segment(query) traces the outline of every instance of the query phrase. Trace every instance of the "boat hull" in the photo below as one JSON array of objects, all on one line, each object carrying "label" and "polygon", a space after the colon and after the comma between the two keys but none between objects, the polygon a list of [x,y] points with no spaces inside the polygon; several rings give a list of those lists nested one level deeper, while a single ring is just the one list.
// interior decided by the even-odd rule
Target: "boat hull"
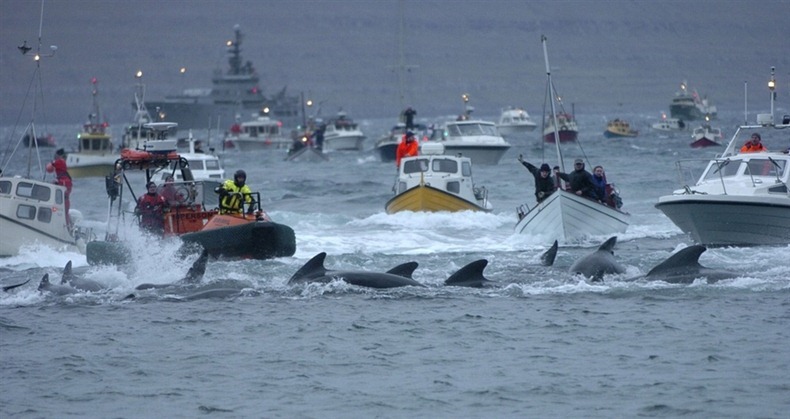
[{"label": "boat hull", "polygon": [[327,137],[324,139],[323,148],[326,151],[360,150],[363,150],[363,143],[366,138],[364,135],[346,135],[348,136]]},{"label": "boat hull", "polygon": [[294,152],[289,152],[285,159],[287,161],[303,161],[314,162],[329,161],[328,157],[324,155],[321,151],[311,147],[304,147]]},{"label": "boat hull", "polygon": [[396,156],[397,148],[398,144],[394,142],[380,142],[376,147],[377,152],[379,157],[382,162],[393,162],[396,160]]},{"label": "boat hull", "polygon": [[292,143],[291,139],[283,138],[266,138],[248,139],[232,138],[231,140],[234,148],[239,151],[245,152],[246,151],[255,151],[273,149],[286,149],[290,147]]},{"label": "boat hull", "polygon": [[288,226],[268,221],[256,221],[232,226],[212,229],[204,229],[197,232],[184,234],[179,237],[186,243],[194,243],[199,244],[208,251],[210,256],[237,259],[269,259],[279,257],[291,256],[295,253],[296,247],[295,235],[293,229]]},{"label": "boat hull", "polygon": [[481,146],[462,144],[455,144],[451,141],[444,141],[444,155],[455,155],[460,154],[465,157],[469,157],[475,165],[495,165],[499,163],[502,158],[511,147],[509,144],[501,145],[481,145]]},{"label": "boat hull", "polygon": [[790,199],[787,195],[767,196],[696,195],[673,195],[661,197],[655,206],[696,243],[712,247],[721,246],[786,245],[790,242]]},{"label": "boat hull", "polygon": [[468,211],[489,211],[476,203],[466,200],[461,197],[427,185],[418,185],[399,194],[389,200],[385,205],[385,209],[388,214],[391,214],[403,211],[424,212],[434,212],[445,211],[449,212]]},{"label": "boat hull", "polygon": [[558,190],[545,200],[535,206],[520,219],[515,228],[516,233],[523,234],[537,235],[549,240],[558,240],[565,243],[578,241],[589,237],[604,236],[626,232],[628,225],[628,214],[613,208],[579,196],[565,190]]},{"label": "boat hull", "polygon": [[[558,133],[559,139],[561,143],[572,142],[577,140],[578,131],[572,130],[560,130]],[[555,143],[555,139],[554,132],[552,131],[547,133],[543,137],[545,142],[550,143]]]},{"label": "boat hull", "polygon": [[703,137],[703,138],[698,139],[691,143],[689,145],[693,148],[701,148],[713,146],[721,146],[721,144],[715,141]]},{"label": "boat hull", "polygon": [[78,157],[74,159],[78,162],[75,164],[69,164],[68,169],[69,175],[73,178],[103,177],[113,172],[115,164],[115,162],[120,156],[107,156],[107,158],[100,159],[96,158],[90,159],[80,158]]}]

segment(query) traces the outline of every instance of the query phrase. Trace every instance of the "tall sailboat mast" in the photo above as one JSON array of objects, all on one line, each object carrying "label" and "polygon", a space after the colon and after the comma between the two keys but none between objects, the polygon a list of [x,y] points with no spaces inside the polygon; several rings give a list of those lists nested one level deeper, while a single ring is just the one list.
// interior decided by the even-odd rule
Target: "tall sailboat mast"
[{"label": "tall sailboat mast", "polygon": [[558,161],[561,172],[565,173],[564,163],[560,146],[559,130],[558,129],[559,126],[556,114],[555,99],[555,94],[548,57],[547,48],[547,36],[542,35],[541,39],[547,76],[547,80],[550,96],[551,112],[554,130],[553,131]]}]

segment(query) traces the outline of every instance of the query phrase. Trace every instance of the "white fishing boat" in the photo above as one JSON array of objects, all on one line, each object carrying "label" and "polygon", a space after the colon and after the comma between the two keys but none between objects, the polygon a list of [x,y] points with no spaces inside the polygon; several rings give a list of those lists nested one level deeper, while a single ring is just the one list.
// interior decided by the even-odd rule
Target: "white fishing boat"
[{"label": "white fishing boat", "polygon": [[[772,71],[769,87],[771,91],[771,114],[758,114],[756,123],[739,126],[723,153],[709,161],[701,176],[691,185],[687,184],[670,195],[661,196],[655,206],[696,243],[708,246],[790,245],[790,156],[788,148],[788,132],[790,128],[790,115],[784,115],[779,122],[774,120],[774,90],[777,85]],[[755,133],[759,135],[763,144],[769,151],[755,152],[742,151],[742,147]],[[681,173],[699,162],[687,160],[676,163]]]},{"label": "white fishing boat", "polygon": [[323,151],[350,150],[362,150],[364,141],[366,137],[355,121],[348,116],[346,112],[342,110],[338,112],[337,116],[329,119],[325,123],[323,145]]},{"label": "white fishing boat", "polygon": [[[189,135],[187,139],[187,150],[178,153],[181,158],[187,161],[193,180],[198,181],[214,180],[221,183],[225,178],[225,171],[220,160],[213,147],[203,151],[202,142],[194,138],[190,129]],[[164,181],[169,176],[174,176],[174,180],[183,182],[182,171],[173,163],[168,171],[161,172],[160,181]]]},{"label": "white fishing boat", "polygon": [[692,131],[692,136],[693,142],[689,145],[693,148],[700,148],[712,146],[721,146],[720,140],[724,137],[719,127],[713,127],[708,123],[706,123],[696,128]]},{"label": "white fishing boat", "polygon": [[31,154],[27,157],[28,164],[23,173],[12,173],[17,168],[9,166],[11,162],[18,162],[19,158],[14,156],[16,150],[20,149],[25,137],[37,138],[35,119],[40,110],[38,106],[43,106],[43,89],[40,72],[41,58],[52,56],[57,48],[53,46],[50,54],[44,54],[41,48],[41,35],[36,50],[25,45],[19,49],[27,57],[34,56],[35,68],[33,72],[28,100],[22,103],[32,103],[31,119],[16,146],[11,148],[14,152],[10,153],[0,167],[0,232],[3,236],[0,240],[0,256],[15,256],[26,246],[41,245],[64,251],[77,252],[85,252],[85,233],[79,227],[80,216],[78,211],[71,209],[67,215],[67,188],[46,180],[46,174],[42,172],[34,176],[30,173],[33,159],[39,160],[36,167],[43,168],[44,164],[40,161],[38,150],[39,145],[34,142],[27,152]]},{"label": "white fishing boat", "polygon": [[[175,138],[178,128],[178,123],[160,121],[157,117],[156,121],[148,111],[145,102],[145,86],[142,82],[142,72],[138,71],[135,76],[137,80],[135,88],[134,99],[136,107],[131,123],[125,127],[121,142],[121,152],[125,149],[134,150],[144,150],[147,142],[154,140],[161,140],[165,138]],[[177,140],[172,140],[175,146]]]},{"label": "white fishing boat", "polygon": [[446,122],[441,133],[441,137],[436,139],[444,145],[445,154],[450,155],[460,154],[471,159],[477,165],[497,165],[511,146],[498,132],[495,123],[488,121],[468,119]]},{"label": "white fishing boat", "polygon": [[488,198],[487,188],[475,186],[472,177],[472,162],[471,158],[454,155],[445,155],[442,143],[428,142],[421,145],[419,156],[402,158],[394,190],[395,194],[385,205],[385,209],[388,214],[404,211],[418,211],[431,212],[446,211],[450,212],[465,211],[491,211],[493,208]]},{"label": "white fishing boat", "polygon": [[121,156],[114,148],[113,142],[108,130],[108,124],[102,117],[98,101],[97,79],[93,78],[91,82],[93,86],[92,92],[93,100],[93,108],[89,116],[88,122],[83,125],[83,130],[78,136],[78,150],[67,154],[66,160],[69,174],[73,178],[96,177],[103,177],[112,172],[116,161]]},{"label": "white fishing boat", "polygon": [[502,110],[499,120],[496,126],[500,134],[505,138],[522,138],[528,133],[534,131],[537,125],[531,118],[528,112],[522,108],[508,107]]},{"label": "white fishing boat", "polygon": [[677,118],[667,118],[666,114],[662,114],[662,119],[659,121],[651,124],[651,128],[657,131],[666,132],[673,132],[684,131],[688,129],[688,125],[682,120]]},{"label": "white fishing boat", "polygon": [[[564,243],[573,242],[595,236],[610,236],[614,234],[625,232],[628,226],[628,214],[615,207],[604,204],[575,194],[560,188],[544,200],[530,208],[527,204],[521,205],[517,210],[518,221],[515,227],[516,233],[540,236],[545,240],[557,240]],[[547,96],[551,101],[551,113],[554,127],[559,125],[556,120],[557,113],[555,107],[555,92],[551,77],[545,35],[542,39],[547,78]],[[559,132],[554,131],[554,142],[561,172],[565,172]]]},{"label": "white fishing boat", "polygon": [[224,146],[226,148],[233,148],[240,151],[253,151],[271,149],[287,149],[291,144],[291,139],[283,131],[283,125],[281,121],[272,119],[266,115],[258,114],[254,119],[237,124],[232,127],[230,133],[226,136]]}]

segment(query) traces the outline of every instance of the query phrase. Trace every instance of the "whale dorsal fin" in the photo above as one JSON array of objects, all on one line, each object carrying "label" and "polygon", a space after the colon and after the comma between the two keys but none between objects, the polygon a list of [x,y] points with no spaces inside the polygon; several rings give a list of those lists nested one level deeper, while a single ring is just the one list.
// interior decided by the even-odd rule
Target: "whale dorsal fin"
[{"label": "whale dorsal fin", "polygon": [[303,280],[322,276],[326,274],[326,268],[324,267],[324,263],[326,256],[326,252],[321,252],[316,255],[300,268],[297,272],[292,275],[288,282],[289,284]]},{"label": "whale dorsal fin", "polygon": [[541,264],[544,266],[552,266],[555,260],[558,249],[558,242],[559,241],[555,240],[552,246],[541,255]]},{"label": "whale dorsal fin", "polygon": [[417,262],[411,261],[413,262],[408,262],[397,266],[387,271],[387,273],[404,277],[411,279],[413,279],[412,275],[418,266]]},{"label": "whale dorsal fin", "polygon": [[598,250],[606,251],[612,253],[617,242],[617,236],[613,236],[607,240],[599,246]]},{"label": "whale dorsal fin", "polygon": [[65,266],[62,275],[61,284],[65,284],[73,278],[72,262],[70,259]]},{"label": "whale dorsal fin", "polygon": [[18,284],[6,286],[3,286],[3,291],[6,292],[18,287],[22,286],[26,284],[31,280],[29,279],[19,284]]},{"label": "whale dorsal fin", "polygon": [[649,277],[652,275],[667,271],[676,270],[680,268],[697,268],[701,267],[698,260],[702,253],[708,249],[704,246],[700,245],[692,245],[679,251],[649,271],[646,276]]},{"label": "whale dorsal fin", "polygon": [[42,278],[39,285],[38,289],[41,290],[45,287],[50,284],[49,278],[49,274],[47,273],[45,273]]},{"label": "whale dorsal fin", "polygon": [[483,271],[489,262],[485,259],[481,259],[470,263],[460,269],[453,274],[445,281],[445,285],[452,286],[463,286],[481,288],[486,283],[493,282],[484,277]]}]

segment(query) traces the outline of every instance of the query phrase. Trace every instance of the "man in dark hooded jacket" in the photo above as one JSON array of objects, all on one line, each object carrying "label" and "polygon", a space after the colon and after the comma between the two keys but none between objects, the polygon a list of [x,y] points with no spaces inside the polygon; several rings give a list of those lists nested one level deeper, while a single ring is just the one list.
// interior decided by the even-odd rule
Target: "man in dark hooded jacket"
[{"label": "man in dark hooded jacket", "polygon": [[523,160],[523,156],[519,154],[518,161],[524,166],[533,174],[535,181],[535,195],[538,203],[549,197],[556,190],[554,182],[550,175],[551,171],[549,165],[545,163],[541,165],[540,169],[530,163]]}]

